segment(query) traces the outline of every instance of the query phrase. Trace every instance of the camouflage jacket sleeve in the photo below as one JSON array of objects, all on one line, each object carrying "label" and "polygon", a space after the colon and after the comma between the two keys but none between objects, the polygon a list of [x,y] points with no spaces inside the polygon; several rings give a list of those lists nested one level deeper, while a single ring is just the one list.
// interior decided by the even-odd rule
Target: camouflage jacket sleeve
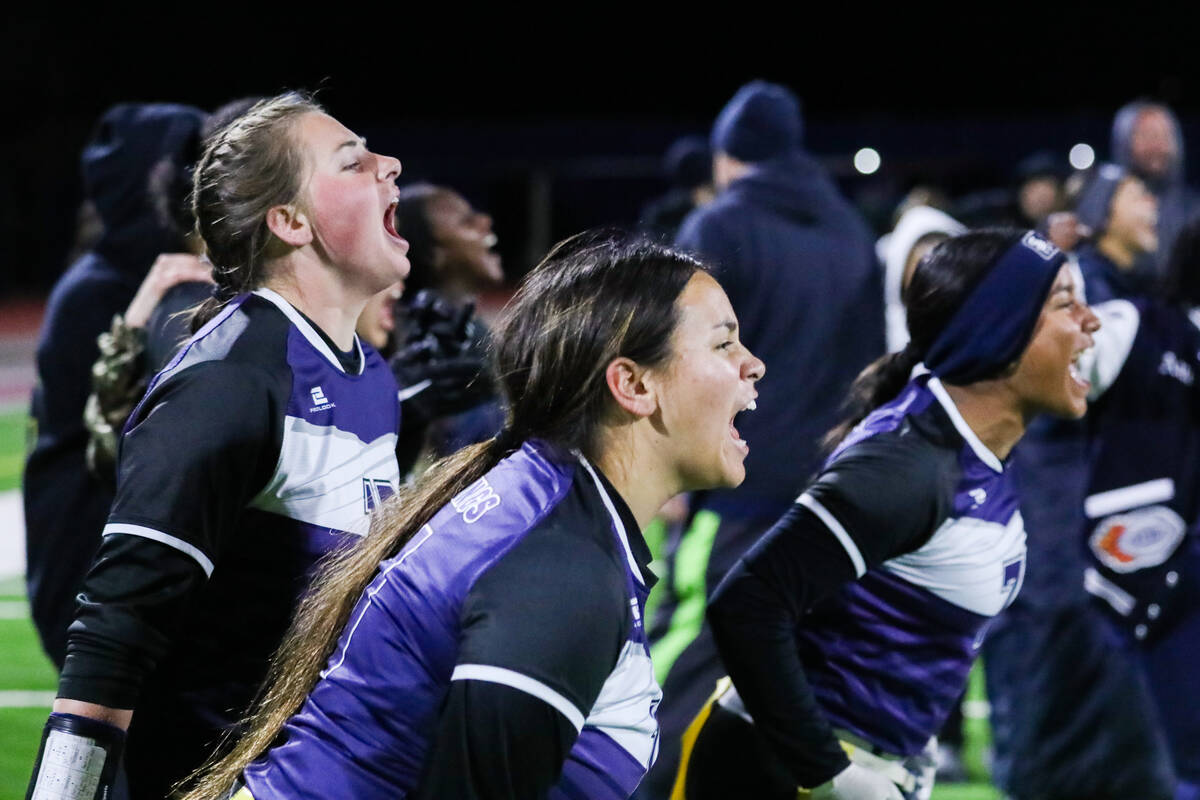
[{"label": "camouflage jacket sleeve", "polygon": [[101,334],[98,339],[100,355],[92,367],[92,389],[85,408],[85,423],[89,432],[87,455],[88,467],[97,478],[110,485],[115,484],[115,469],[119,437],[129,415],[146,390],[147,380],[145,357],[146,333],[144,328],[134,328],[126,325],[121,315],[115,315],[109,331]]}]

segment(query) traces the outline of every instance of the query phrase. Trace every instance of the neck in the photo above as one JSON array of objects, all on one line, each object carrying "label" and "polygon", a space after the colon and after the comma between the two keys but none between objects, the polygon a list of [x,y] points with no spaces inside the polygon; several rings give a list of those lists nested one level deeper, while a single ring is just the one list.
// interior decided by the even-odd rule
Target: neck
[{"label": "neck", "polygon": [[268,267],[266,287],[276,292],[315,323],[343,351],[349,351],[353,346],[355,328],[358,318],[371,295],[346,285],[340,278],[335,270],[323,263],[298,252],[281,259]]},{"label": "neck", "polygon": [[1111,261],[1122,271],[1127,271],[1133,268],[1137,255],[1137,251],[1127,243],[1107,232],[1097,241],[1096,249]]},{"label": "neck", "polygon": [[648,455],[634,455],[639,453],[648,454],[656,451],[643,448],[635,448],[631,439],[636,438],[635,424],[612,432],[603,437],[599,455],[593,460],[626,503],[641,529],[645,529],[666,502],[684,488],[677,486],[669,473],[657,459]]},{"label": "neck", "polygon": [[943,385],[966,423],[986,447],[1002,461],[1008,456],[1025,431],[1027,420],[1011,391],[1002,380],[987,380],[964,386]]}]

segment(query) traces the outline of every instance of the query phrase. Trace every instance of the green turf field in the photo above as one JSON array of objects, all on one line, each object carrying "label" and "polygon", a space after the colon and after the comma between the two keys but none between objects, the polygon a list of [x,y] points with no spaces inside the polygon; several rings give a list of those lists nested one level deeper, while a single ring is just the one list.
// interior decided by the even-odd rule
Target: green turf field
[{"label": "green turf field", "polygon": [[[28,615],[23,581],[19,576],[0,579],[0,695],[0,800],[18,800],[23,797],[43,724],[50,708],[44,699],[49,697],[56,685],[55,671],[42,652]],[[990,738],[986,719],[967,719],[967,767],[975,781],[969,784],[945,785],[935,788],[933,800],[998,800],[1000,794],[987,783],[983,755]],[[23,410],[0,413],[0,492],[18,488],[25,447],[27,417]],[[982,675],[975,671],[967,700],[983,701]]]},{"label": "green turf field", "polygon": [[18,487],[24,457],[28,415],[25,409],[18,410],[0,411],[0,491],[12,490]]}]

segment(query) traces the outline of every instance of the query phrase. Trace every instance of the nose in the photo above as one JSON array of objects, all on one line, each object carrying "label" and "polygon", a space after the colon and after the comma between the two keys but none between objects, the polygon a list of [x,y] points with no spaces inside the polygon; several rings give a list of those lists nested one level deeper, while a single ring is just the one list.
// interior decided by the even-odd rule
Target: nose
[{"label": "nose", "polygon": [[1091,306],[1083,305],[1083,317],[1081,321],[1081,329],[1090,336],[1101,328],[1101,324],[1100,319],[1094,312]]},{"label": "nose", "polygon": [[745,379],[756,382],[761,379],[765,374],[765,363],[747,349],[746,353],[748,357],[743,366],[742,374]]},{"label": "nose", "polygon": [[379,181],[393,181],[401,175],[402,166],[400,161],[394,157],[386,156],[377,156],[377,173]]},{"label": "nose", "polygon": [[476,212],[477,219],[477,223],[480,229],[486,233],[491,231],[493,220],[487,213],[481,212]]}]

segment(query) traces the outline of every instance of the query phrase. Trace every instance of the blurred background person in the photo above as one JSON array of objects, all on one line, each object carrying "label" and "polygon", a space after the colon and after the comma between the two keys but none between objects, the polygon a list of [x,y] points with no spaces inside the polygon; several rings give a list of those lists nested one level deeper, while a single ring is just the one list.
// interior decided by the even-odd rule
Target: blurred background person
[{"label": "blurred background person", "polygon": [[1088,302],[1097,303],[1115,298],[1149,294],[1158,278],[1152,263],[1160,248],[1158,203],[1142,179],[1115,164],[1102,164],[1085,180],[1075,204],[1076,221],[1090,234],[1077,248],[1077,258],[1084,277]]},{"label": "blurred background person", "polygon": [[966,227],[942,211],[928,206],[920,205],[908,208],[900,217],[895,227],[882,243],[884,300],[886,320],[886,344],[888,352],[895,352],[903,348],[909,341],[907,318],[903,296],[913,272],[921,259],[940,242],[967,231]]},{"label": "blurred background person", "polygon": [[1200,212],[1200,198],[1185,182],[1185,145],[1178,120],[1172,109],[1162,103],[1141,99],[1127,104],[1117,111],[1112,123],[1110,153],[1111,160],[1142,180],[1158,202],[1158,230],[1160,247],[1157,258],[1144,257],[1144,265],[1155,265],[1160,274],[1164,269],[1166,256],[1179,232],[1187,221]]},{"label": "blurred background person", "polygon": [[[1170,766],[1145,685],[1132,660],[1119,649],[1083,588],[1084,556],[1077,534],[1085,525],[1084,507],[1089,471],[1088,421],[1034,420],[1012,459],[1027,533],[1028,565],[1023,591],[999,620],[982,648],[995,744],[994,780],[1016,800],[1040,798],[1171,798]],[[1151,273],[1134,265],[1139,255],[1153,256],[1156,249],[1154,202],[1139,179],[1112,164],[1098,166],[1087,177],[1073,208],[1080,225],[1092,234],[1076,251],[1088,301],[1145,298],[1151,289]]]},{"label": "blurred background person", "polygon": [[1083,538],[1089,558],[1083,584],[1116,630],[1122,647],[1129,649],[1146,679],[1167,741],[1176,779],[1175,800],[1200,799],[1200,684],[1195,679],[1195,655],[1200,649],[1200,430],[1200,387],[1195,383],[1200,364],[1200,220],[1192,220],[1177,235],[1160,291],[1155,297],[1112,301],[1096,306],[1115,344],[1097,348],[1099,359],[1112,377],[1089,417],[1089,479],[1086,491]]},{"label": "blurred background person", "polygon": [[718,490],[692,496],[690,524],[669,548],[668,571],[650,634],[656,673],[665,693],[658,715],[662,732],[659,757],[638,796],[666,797],[678,762],[680,737],[724,671],[703,616],[708,596],[728,569],[789,505],[820,463],[819,438],[835,424],[841,399],[858,372],[884,348],[881,282],[869,229],[820,165],[802,149],[802,123],[798,99],[784,86],[757,81],[742,87],[718,115],[711,134],[717,199],[687,217],[675,242],[712,263],[739,317],[743,342],[773,365],[772,376],[759,385],[758,412],[738,418],[738,435],[750,444],[746,481],[736,490]]},{"label": "blurred background person", "polygon": [[67,628],[75,613],[75,595],[95,552],[113,498],[112,491],[89,474],[85,461],[88,436],[84,423],[84,406],[90,390],[92,365],[98,356],[97,338],[128,305],[158,255],[187,251],[181,233],[157,212],[150,198],[150,174],[164,161],[181,170],[196,160],[204,112],[189,106],[165,104],[120,104],[104,112],[80,158],[86,193],[104,227],[93,247],[73,262],[52,289],[37,348],[37,377],[30,412],[37,430],[23,476],[28,592],[32,614],[43,648],[60,670],[65,656]]},{"label": "blurred background person", "polygon": [[432,458],[448,455],[467,445],[490,439],[504,423],[504,410],[485,374],[480,374],[491,336],[485,323],[471,313],[481,293],[495,290],[503,285],[504,273],[490,216],[474,208],[461,194],[450,188],[422,182],[401,188],[395,216],[397,232],[410,242],[410,270],[400,308],[401,339],[412,333],[411,328],[429,328],[428,314],[435,311],[446,321],[462,316],[459,334],[463,340],[463,354],[474,360],[444,364],[448,371],[458,366],[480,377],[477,381],[466,380],[455,382],[449,374],[440,393],[431,393],[426,397],[412,394],[404,410],[427,423],[425,444]]},{"label": "blurred background person", "polygon": [[664,194],[649,201],[641,211],[639,227],[649,235],[667,242],[674,240],[681,224],[691,211],[712,201],[715,195],[712,172],[712,155],[707,141],[701,136],[686,136],[678,139],[670,146],[663,159],[663,172],[670,184],[670,189]]}]

